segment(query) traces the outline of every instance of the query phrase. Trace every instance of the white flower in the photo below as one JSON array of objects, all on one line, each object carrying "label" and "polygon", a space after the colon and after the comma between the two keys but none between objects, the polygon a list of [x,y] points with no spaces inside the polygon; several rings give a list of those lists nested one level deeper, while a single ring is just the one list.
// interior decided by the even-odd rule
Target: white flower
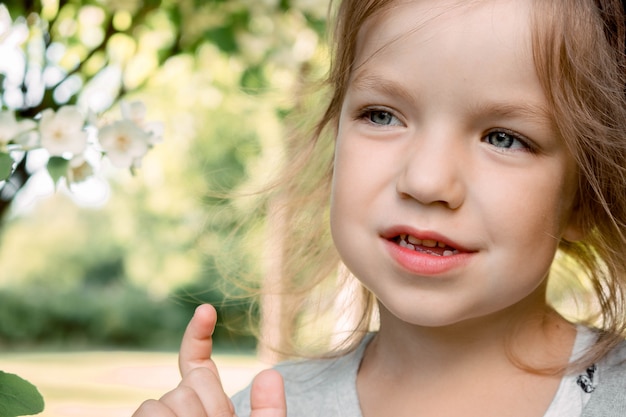
[{"label": "white flower", "polygon": [[92,166],[88,163],[83,155],[79,155],[72,158],[69,163],[67,176],[69,181],[73,183],[83,182],[94,174],[94,170]]},{"label": "white flower", "polygon": [[114,166],[122,168],[129,168],[145,155],[149,148],[149,144],[150,134],[140,128],[137,124],[130,120],[120,120],[104,127],[99,132],[99,142]]},{"label": "white flower", "polygon": [[[20,147],[22,151],[27,151],[35,149],[40,148],[39,133],[35,130],[31,130],[20,133],[12,142]],[[30,120],[26,120],[23,122],[32,122],[32,126],[35,127],[36,123]]]},{"label": "white flower", "polygon": [[150,145],[154,145],[158,143],[162,142],[163,138],[164,127],[162,123],[158,122],[148,122],[144,124],[144,130],[148,133],[149,137],[148,140]]},{"label": "white flower", "polygon": [[11,19],[10,12],[4,3],[0,3],[0,44],[10,47],[14,47],[22,44],[29,37],[28,28],[24,19],[22,18],[15,22]]},{"label": "white flower", "polygon": [[146,107],[144,103],[140,101],[126,102],[128,101],[122,101],[120,104],[122,116],[124,119],[132,121],[138,126],[143,127],[147,111]]},{"label": "white flower", "polygon": [[0,4],[0,41],[4,40],[5,37],[9,34],[12,24],[13,23],[9,12],[7,8],[4,4]]},{"label": "white flower", "polygon": [[60,156],[66,153],[70,153],[74,155],[80,154],[85,150],[87,143],[87,133],[83,130],[85,121],[84,117],[76,106],[63,106],[56,113],[50,109],[46,109],[43,113],[39,124],[39,128],[41,137],[41,144],[52,156]]},{"label": "white flower", "polygon": [[34,129],[37,124],[33,121],[28,119],[20,121],[17,121],[13,112],[9,111],[2,111],[0,114],[0,147],[5,146],[12,141],[17,141],[25,135],[28,135],[28,131]]},{"label": "white flower", "polygon": [[163,123],[146,121],[147,108],[143,102],[139,101],[128,102],[126,101],[122,101],[120,106],[123,119],[132,121],[139,127],[149,134],[148,141],[149,145],[154,145],[162,141],[163,131]]}]

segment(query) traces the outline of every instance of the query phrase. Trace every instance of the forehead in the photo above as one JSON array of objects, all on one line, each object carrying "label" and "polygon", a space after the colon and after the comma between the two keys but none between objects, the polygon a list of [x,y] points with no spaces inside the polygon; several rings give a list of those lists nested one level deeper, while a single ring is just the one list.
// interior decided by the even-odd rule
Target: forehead
[{"label": "forehead", "polygon": [[[531,53],[531,0],[398,0],[372,16],[361,28],[357,40],[355,54],[357,67],[369,59],[390,49],[402,50],[403,43],[407,38],[417,36],[426,47],[430,41],[437,40],[440,53],[450,49],[489,45],[504,50],[513,48],[520,53]],[[412,53],[405,49],[403,53]]]},{"label": "forehead", "polygon": [[452,98],[460,96],[473,98],[472,106],[481,106],[485,103],[525,102],[544,109],[543,113],[548,113],[544,92],[538,77],[532,50],[531,0],[416,0],[394,2],[391,7],[375,15],[362,27],[358,37],[354,64],[351,74],[348,89],[366,89],[377,84],[384,86],[385,80],[393,82],[397,92],[405,91],[405,95],[426,94],[444,95]]}]

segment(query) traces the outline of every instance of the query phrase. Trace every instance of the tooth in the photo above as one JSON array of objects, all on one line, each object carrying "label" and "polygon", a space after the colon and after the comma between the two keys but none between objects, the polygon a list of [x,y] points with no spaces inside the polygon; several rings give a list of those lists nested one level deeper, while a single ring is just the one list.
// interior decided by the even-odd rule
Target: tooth
[{"label": "tooth", "polygon": [[437,241],[433,240],[423,240],[422,243],[423,246],[430,247],[432,248],[437,246]]},{"label": "tooth", "polygon": [[446,244],[441,242],[438,242],[438,247],[443,248],[447,247],[446,246]]},{"label": "tooth", "polygon": [[443,256],[451,256],[453,255],[455,251],[447,250],[446,249],[443,253]]},{"label": "tooth", "polygon": [[414,245],[420,245],[422,244],[422,240],[416,238],[416,237],[409,235],[408,238],[408,242]]},{"label": "tooth", "polygon": [[401,234],[400,236],[400,240],[402,241],[406,241],[407,239],[407,235],[405,234]]},{"label": "tooth", "polygon": [[416,247],[415,246],[411,244],[407,244],[407,248],[412,250],[416,250]]},{"label": "tooth", "polygon": [[407,240],[401,239],[399,243],[399,246],[404,247],[408,247],[408,243],[405,241]]}]

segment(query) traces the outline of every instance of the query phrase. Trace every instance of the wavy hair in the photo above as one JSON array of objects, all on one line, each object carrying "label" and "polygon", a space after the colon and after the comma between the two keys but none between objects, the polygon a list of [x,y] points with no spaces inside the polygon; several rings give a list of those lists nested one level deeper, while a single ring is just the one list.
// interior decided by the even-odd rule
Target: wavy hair
[{"label": "wavy hair", "polygon": [[[604,355],[624,337],[626,330],[626,111],[625,51],[626,35],[623,1],[615,0],[535,0],[533,52],[538,75],[553,112],[557,130],[577,162],[580,181],[577,195],[576,216],[585,235],[579,242],[561,241],[559,248],[585,275],[592,287],[592,297],[586,303],[597,308],[581,320],[596,325],[601,331],[599,341],[579,363],[591,363]],[[338,255],[331,242],[328,221],[328,213],[332,172],[332,152],[339,114],[353,69],[359,32],[368,19],[391,10],[398,0],[343,0],[336,8],[331,65],[325,82],[330,94],[325,111],[309,135],[294,135],[289,145],[292,156],[274,193],[274,215],[280,219],[280,230],[299,244],[282,245],[280,255],[281,295],[290,300],[280,330],[287,338],[279,350],[292,357],[298,346],[297,329],[302,324],[305,311],[311,308],[311,296],[316,293],[320,298],[313,303],[328,308],[321,300],[335,300],[341,287],[352,278],[341,268]],[[359,312],[359,318],[340,344],[343,351],[354,348],[369,329],[376,310],[376,302],[372,294],[360,286],[352,303]]]},{"label": "wavy hair", "polygon": [[587,362],[595,361],[623,339],[626,332],[626,55],[626,29],[623,0],[568,0],[552,1],[536,0],[534,51],[537,72],[550,104],[559,133],[577,162],[579,173],[579,183],[576,208],[576,217],[584,234],[583,239],[573,242],[561,241],[560,250],[573,260],[591,285],[593,298],[587,301],[587,316],[585,322],[600,328],[600,339],[586,357]]}]

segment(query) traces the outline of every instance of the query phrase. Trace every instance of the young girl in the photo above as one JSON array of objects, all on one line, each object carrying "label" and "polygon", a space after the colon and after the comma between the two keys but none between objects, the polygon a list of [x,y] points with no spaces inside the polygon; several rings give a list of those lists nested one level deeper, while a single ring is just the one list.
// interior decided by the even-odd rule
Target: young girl
[{"label": "young girl", "polygon": [[[330,225],[333,241],[342,262],[376,300],[380,328],[368,334],[356,329],[354,348],[329,359],[290,362],[260,374],[249,389],[229,400],[223,392],[211,355],[211,334],[216,318],[211,306],[200,306],[189,326],[180,352],[181,385],[158,401],[146,401],[134,416],[193,417],[208,416],[299,417],[530,416],[626,416],[626,345],[622,341],[626,326],[626,76],[624,4],[617,0],[344,0],[338,10],[335,52],[330,78],[334,95],[318,128],[318,137],[329,127],[335,139],[330,198]],[[545,301],[548,276],[557,251],[564,264],[576,263],[570,274],[586,274],[595,296],[577,300],[599,314],[577,323],[568,321]],[[314,238],[290,243],[296,255],[325,253]],[[373,309],[365,302],[362,323],[369,324]]]}]

